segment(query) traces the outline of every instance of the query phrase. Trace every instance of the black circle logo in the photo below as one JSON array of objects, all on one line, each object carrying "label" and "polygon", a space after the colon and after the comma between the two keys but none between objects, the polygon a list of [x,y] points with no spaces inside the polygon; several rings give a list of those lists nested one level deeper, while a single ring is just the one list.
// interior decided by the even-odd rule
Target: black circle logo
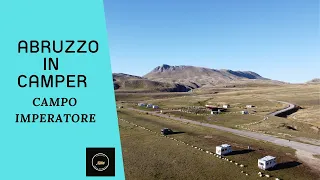
[{"label": "black circle logo", "polygon": [[109,160],[108,156],[102,153],[97,153],[99,154],[94,155],[92,159],[92,166],[95,170],[99,171],[103,171],[106,170],[109,166]]}]

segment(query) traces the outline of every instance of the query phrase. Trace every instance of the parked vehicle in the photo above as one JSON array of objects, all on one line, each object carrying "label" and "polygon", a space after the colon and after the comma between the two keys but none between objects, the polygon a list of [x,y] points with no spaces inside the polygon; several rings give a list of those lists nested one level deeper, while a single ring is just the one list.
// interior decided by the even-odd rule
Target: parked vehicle
[{"label": "parked vehicle", "polygon": [[161,134],[166,135],[172,134],[174,132],[170,129],[168,128],[165,128],[161,129]]},{"label": "parked vehicle", "polygon": [[216,146],[216,154],[223,155],[224,155],[228,154],[232,152],[232,149],[230,145],[226,144],[223,144],[219,146]]},{"label": "parked vehicle", "polygon": [[258,159],[258,167],[261,169],[265,170],[275,167],[277,165],[276,158],[277,157],[270,156],[266,156],[260,159]]}]

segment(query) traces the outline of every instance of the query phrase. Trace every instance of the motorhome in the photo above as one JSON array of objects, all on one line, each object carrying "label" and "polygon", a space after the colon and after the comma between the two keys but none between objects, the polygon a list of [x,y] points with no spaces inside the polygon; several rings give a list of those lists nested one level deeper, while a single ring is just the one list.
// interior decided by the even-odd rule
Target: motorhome
[{"label": "motorhome", "polygon": [[266,156],[260,159],[258,159],[258,167],[263,170],[266,170],[272,168],[277,165],[276,158],[272,156]]},{"label": "motorhome", "polygon": [[224,155],[228,154],[232,152],[232,149],[230,145],[226,144],[223,144],[219,146],[216,146],[216,154],[220,155]]}]

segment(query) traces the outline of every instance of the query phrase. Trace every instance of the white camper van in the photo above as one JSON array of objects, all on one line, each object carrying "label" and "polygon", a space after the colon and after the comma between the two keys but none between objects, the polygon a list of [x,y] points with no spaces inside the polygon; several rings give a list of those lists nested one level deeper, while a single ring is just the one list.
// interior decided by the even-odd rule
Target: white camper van
[{"label": "white camper van", "polygon": [[272,156],[266,156],[260,159],[258,159],[258,167],[261,169],[265,170],[271,168],[272,168],[277,165],[276,160],[276,158]]},{"label": "white camper van", "polygon": [[232,152],[232,149],[230,145],[226,144],[223,144],[219,146],[216,146],[216,154],[220,155],[224,155]]}]

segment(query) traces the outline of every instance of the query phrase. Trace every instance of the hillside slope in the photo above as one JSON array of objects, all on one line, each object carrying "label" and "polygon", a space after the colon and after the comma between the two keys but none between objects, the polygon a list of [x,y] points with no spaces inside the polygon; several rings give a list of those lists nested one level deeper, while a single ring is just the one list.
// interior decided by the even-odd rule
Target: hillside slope
[{"label": "hillside slope", "polygon": [[226,69],[219,70],[200,67],[190,66],[171,66],[166,64],[157,67],[147,74],[143,76],[148,79],[161,82],[170,82],[182,84],[195,88],[206,86],[211,87],[209,86],[214,86],[223,84],[227,84],[240,83],[242,84],[247,81],[254,82],[282,83],[278,81],[272,81],[266,78],[265,78],[254,72],[248,71],[240,71],[224,70]]},{"label": "hillside slope", "polygon": [[148,91],[169,92],[185,92],[190,90],[191,89],[183,85],[171,83],[159,82],[150,80],[137,76],[121,73],[113,73],[113,77],[114,89],[120,91],[128,91],[133,90]]},{"label": "hillside slope", "polygon": [[309,84],[316,84],[320,83],[320,78],[315,78],[307,82]]}]

